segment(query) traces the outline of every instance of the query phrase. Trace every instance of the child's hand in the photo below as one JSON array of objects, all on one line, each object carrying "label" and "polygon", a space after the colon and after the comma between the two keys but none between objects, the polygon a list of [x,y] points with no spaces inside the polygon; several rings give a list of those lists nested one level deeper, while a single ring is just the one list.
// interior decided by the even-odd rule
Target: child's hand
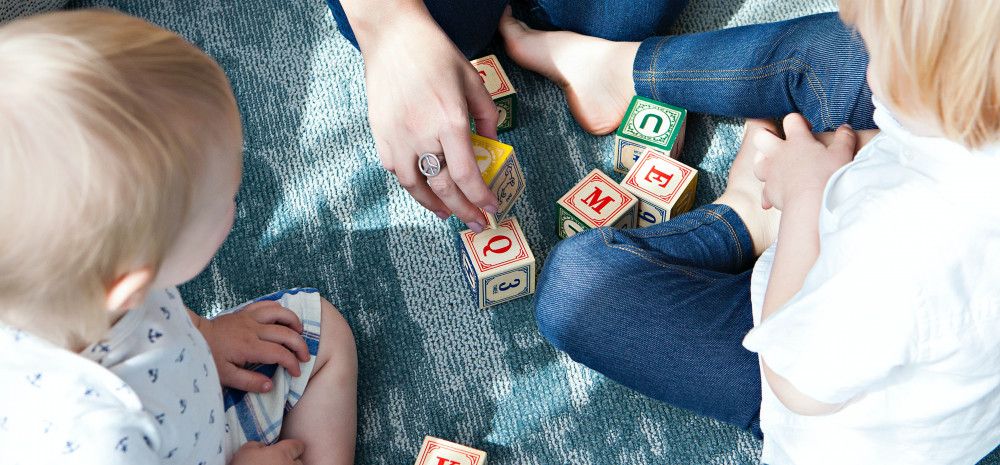
[{"label": "child's hand", "polygon": [[763,207],[783,210],[787,200],[797,196],[812,193],[810,197],[817,196],[821,197],[826,184],[832,174],[853,159],[857,142],[857,135],[848,125],[841,126],[834,134],[832,143],[827,147],[811,133],[808,122],[799,114],[788,114],[783,123],[786,138],[782,139],[768,130],[760,129],[751,139],[759,152],[754,167],[755,175],[765,183]]},{"label": "child's hand", "polygon": [[248,364],[256,363],[267,364],[277,364],[283,367],[293,376],[301,375],[299,363],[308,361],[310,357],[307,346],[301,334],[303,327],[296,314],[273,301],[264,301],[251,304],[236,312],[211,319],[201,320],[199,328],[211,349],[222,385],[250,392],[268,392],[272,386],[270,379],[264,375],[244,368]]},{"label": "child's hand", "polygon": [[229,464],[234,465],[302,465],[301,457],[304,452],[304,442],[294,439],[285,439],[267,447],[259,442],[249,442],[236,451]]}]

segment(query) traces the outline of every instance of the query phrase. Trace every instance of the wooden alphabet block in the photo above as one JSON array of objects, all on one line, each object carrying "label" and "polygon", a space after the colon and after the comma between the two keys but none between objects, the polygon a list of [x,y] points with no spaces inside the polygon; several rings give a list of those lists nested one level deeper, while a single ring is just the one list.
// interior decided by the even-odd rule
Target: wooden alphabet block
[{"label": "wooden alphabet block", "polygon": [[678,157],[682,146],[687,114],[685,109],[677,107],[639,96],[634,96],[615,135],[613,164],[615,172],[626,173],[639,157],[648,150],[652,149],[674,158]]},{"label": "wooden alphabet block", "polygon": [[459,236],[462,246],[462,262],[474,296],[480,308],[484,308],[532,294],[535,290],[536,261],[516,218],[511,217],[498,223],[496,228],[485,230],[478,234],[470,230],[460,231]]},{"label": "wooden alphabet block", "polygon": [[415,465],[486,465],[487,461],[487,456],[486,452],[441,439],[430,436],[426,436],[417,457]]},{"label": "wooden alphabet block", "polygon": [[645,227],[662,222],[690,210],[694,203],[698,176],[698,171],[655,150],[649,150],[639,158],[628,172],[622,182],[622,186],[637,197],[639,201],[637,222],[639,227]]},{"label": "wooden alphabet block", "polygon": [[498,199],[498,211],[496,216],[483,211],[484,216],[488,219],[488,228],[495,228],[498,220],[502,220],[507,217],[512,207],[524,192],[526,184],[524,175],[512,146],[474,134],[471,135],[474,156],[484,181]]},{"label": "wooden alphabet block", "polygon": [[599,170],[595,169],[557,201],[558,229],[557,233],[560,238],[566,238],[587,229],[611,226],[622,228],[635,228],[637,199],[606,175]]},{"label": "wooden alphabet block", "polygon": [[512,84],[495,55],[489,55],[471,62],[478,72],[486,88],[494,102],[500,114],[497,130],[499,134],[511,130],[516,126],[517,103],[515,90]]}]

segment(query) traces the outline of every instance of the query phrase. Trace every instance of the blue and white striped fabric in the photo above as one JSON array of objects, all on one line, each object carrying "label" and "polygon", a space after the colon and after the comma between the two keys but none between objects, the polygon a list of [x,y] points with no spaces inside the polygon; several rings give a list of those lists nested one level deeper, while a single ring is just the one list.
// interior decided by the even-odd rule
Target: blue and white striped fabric
[{"label": "blue and white striped fabric", "polygon": [[250,441],[272,444],[278,441],[284,414],[293,408],[301,397],[312,373],[320,341],[321,315],[321,299],[317,290],[310,287],[280,291],[254,300],[222,313],[235,312],[254,302],[274,301],[295,313],[304,325],[302,335],[306,342],[311,356],[309,361],[300,364],[301,372],[300,377],[293,377],[283,368],[277,365],[255,365],[248,368],[272,378],[272,389],[266,393],[251,393],[234,389],[224,389],[223,397],[225,411],[229,428],[227,453],[231,454]]}]

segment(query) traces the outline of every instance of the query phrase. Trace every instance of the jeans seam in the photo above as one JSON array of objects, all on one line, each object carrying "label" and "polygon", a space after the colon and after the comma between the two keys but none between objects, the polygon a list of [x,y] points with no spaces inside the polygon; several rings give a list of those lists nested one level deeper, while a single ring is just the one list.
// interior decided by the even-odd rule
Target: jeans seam
[{"label": "jeans seam", "polygon": [[[767,64],[750,68],[739,68],[717,69],[681,69],[657,71],[648,71],[647,73],[656,75],[691,72],[747,72],[763,70],[780,66],[792,61],[802,61],[797,58],[787,58],[782,60]],[[769,74],[766,76],[770,76],[774,74]]]},{"label": "jeans seam", "polygon": [[[656,45],[654,53],[649,65],[648,73],[652,73],[656,66],[660,52],[664,47],[661,46],[670,36],[664,36]],[[651,86],[652,90],[652,98],[655,100],[660,100],[656,84],[656,80],[655,75],[652,80]]]},{"label": "jeans seam", "polygon": [[[832,127],[832,122],[829,115],[828,103],[825,98],[825,94],[811,65],[796,57],[797,58],[789,58],[770,64],[753,68],[716,70],[704,69],[698,70],[694,69],[657,71],[647,71],[648,76],[634,76],[634,80],[638,82],[650,82],[653,88],[654,99],[658,99],[657,80],[702,82],[715,81],[726,81],[757,80],[775,76],[784,72],[793,71],[800,73],[806,77],[807,84],[817,100],[823,122],[828,127]],[[753,72],[775,67],[780,67],[774,71],[762,74],[734,77],[693,77],[689,78],[669,77],[664,75],[695,72],[704,73],[711,72],[716,73],[731,72]]]},{"label": "jeans seam", "polygon": [[720,221],[726,225],[730,233],[737,250],[739,263],[744,263],[744,252],[738,236],[736,233],[735,229],[729,221],[725,219],[722,215],[715,211],[706,209],[706,213],[717,218]]},{"label": "jeans seam", "polygon": [[649,262],[662,268],[669,269],[686,275],[692,278],[707,281],[714,281],[712,278],[692,271],[688,269],[659,260],[649,255],[645,250],[623,244],[612,244],[608,238],[606,228],[599,228],[602,239],[607,247],[629,253],[634,255],[645,261]]}]

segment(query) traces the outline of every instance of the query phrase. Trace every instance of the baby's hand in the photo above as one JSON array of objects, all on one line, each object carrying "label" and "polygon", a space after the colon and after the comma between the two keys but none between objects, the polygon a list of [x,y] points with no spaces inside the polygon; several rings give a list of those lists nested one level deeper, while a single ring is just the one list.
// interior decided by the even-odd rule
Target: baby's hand
[{"label": "baby's hand", "polygon": [[[761,129],[751,138],[758,151],[754,169],[755,175],[765,183],[763,207],[783,210],[787,201],[798,196],[808,197],[821,196],[827,182],[835,171],[851,161],[854,157],[857,138],[855,132],[847,125],[841,126],[835,133],[829,146],[822,143],[811,132],[808,122],[799,114],[788,114],[783,123],[786,138],[782,139],[775,134],[765,129]],[[811,192],[812,196],[802,196]]]},{"label": "baby's hand", "polygon": [[302,325],[296,314],[273,301],[264,301],[251,304],[237,312],[202,321],[199,328],[210,346],[222,385],[250,392],[267,392],[273,387],[268,376],[243,368],[249,363],[277,364],[283,367],[293,376],[301,375],[299,363],[308,361],[310,357],[306,343],[301,335]]},{"label": "baby's hand", "polygon": [[270,446],[266,446],[258,442],[249,442],[236,451],[229,465],[302,465],[301,457],[304,452],[304,444],[301,440],[287,439],[278,442]]}]

